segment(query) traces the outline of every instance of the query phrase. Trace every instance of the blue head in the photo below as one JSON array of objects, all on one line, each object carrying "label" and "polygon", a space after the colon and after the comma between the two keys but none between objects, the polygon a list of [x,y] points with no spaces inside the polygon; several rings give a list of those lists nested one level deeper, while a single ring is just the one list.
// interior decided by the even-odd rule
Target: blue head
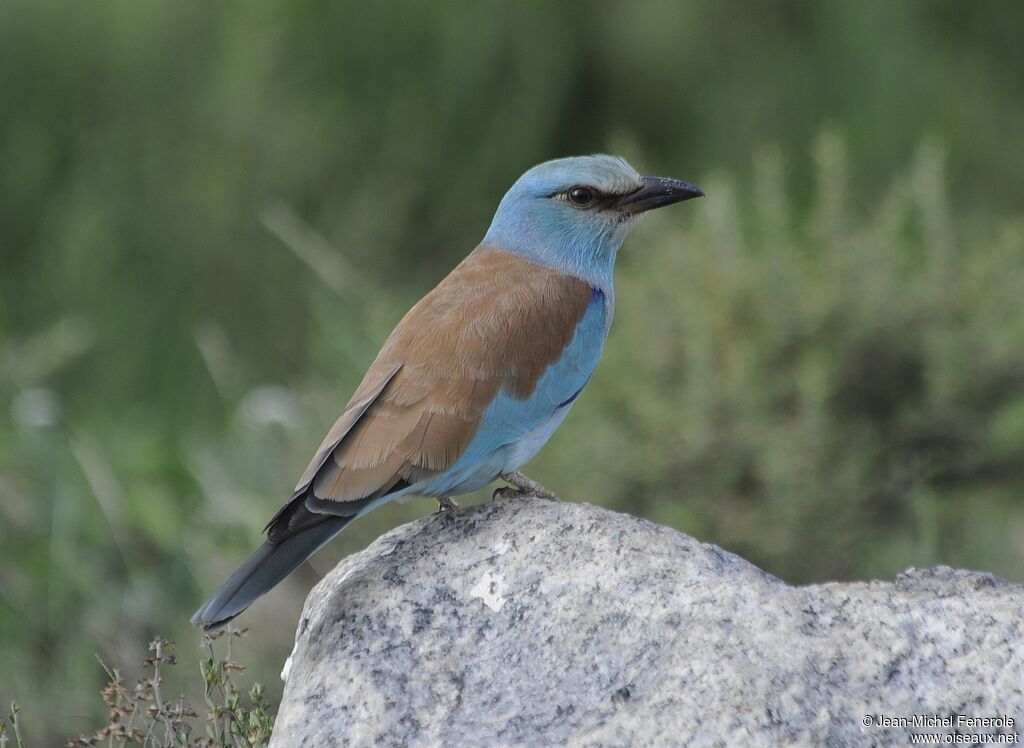
[{"label": "blue head", "polygon": [[503,198],[483,242],[519,254],[533,261],[582,278],[595,287],[610,290],[615,259],[620,246],[639,215],[647,210],[703,195],[697,187],[682,181],[640,175],[623,159],[605,155],[593,155],[552,160],[533,167],[520,177]]}]

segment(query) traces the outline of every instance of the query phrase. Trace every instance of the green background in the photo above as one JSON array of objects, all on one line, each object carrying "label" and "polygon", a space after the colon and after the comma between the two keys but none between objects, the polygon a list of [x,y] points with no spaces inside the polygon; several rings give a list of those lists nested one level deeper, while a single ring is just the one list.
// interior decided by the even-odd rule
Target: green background
[{"label": "green background", "polygon": [[[479,241],[504,190],[530,165],[551,157],[602,151],[624,155],[642,172],[688,179],[704,187],[708,198],[650,216],[626,243],[618,272],[617,316],[601,367],[571,416],[528,472],[565,497],[639,514],[722,545],[792,583],[893,576],[907,566],[943,563],[985,569],[1024,582],[1024,54],[1024,5],[1018,2],[347,3],[320,1],[205,3],[129,0],[76,4],[15,0],[0,3],[0,697],[20,700],[27,732],[46,745],[97,722],[103,678],[94,653],[134,678],[153,632],[178,641],[180,665],[171,691],[200,688],[189,615],[250,551],[396,320]],[[361,521],[241,619],[254,630],[238,654],[274,697],[304,595],[318,575],[389,528],[434,510],[431,502],[385,507]]]}]

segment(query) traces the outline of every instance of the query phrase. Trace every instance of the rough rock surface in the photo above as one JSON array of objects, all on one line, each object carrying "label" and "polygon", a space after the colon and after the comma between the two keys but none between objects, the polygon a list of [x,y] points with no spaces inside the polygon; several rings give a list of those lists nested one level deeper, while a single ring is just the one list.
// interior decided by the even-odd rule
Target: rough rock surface
[{"label": "rough rock surface", "polygon": [[791,587],[728,552],[647,521],[582,504],[523,499],[498,502],[426,518],[389,532],[366,550],[342,561],[309,595],[299,626],[272,746],[448,746],[907,745],[913,733],[952,733],[957,726],[884,726],[887,718],[1000,718],[993,724],[958,727],[961,734],[1024,735],[1024,587],[985,574],[948,569],[909,570],[892,581]]}]

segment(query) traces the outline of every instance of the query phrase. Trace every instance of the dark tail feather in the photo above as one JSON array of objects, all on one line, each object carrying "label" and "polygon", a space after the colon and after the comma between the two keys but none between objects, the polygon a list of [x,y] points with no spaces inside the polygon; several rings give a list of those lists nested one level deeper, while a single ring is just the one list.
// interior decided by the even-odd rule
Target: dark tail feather
[{"label": "dark tail feather", "polygon": [[241,613],[259,597],[270,590],[345,527],[354,517],[328,517],[297,533],[277,542],[265,542],[192,617],[191,621],[193,625],[207,629],[215,628],[225,623]]}]

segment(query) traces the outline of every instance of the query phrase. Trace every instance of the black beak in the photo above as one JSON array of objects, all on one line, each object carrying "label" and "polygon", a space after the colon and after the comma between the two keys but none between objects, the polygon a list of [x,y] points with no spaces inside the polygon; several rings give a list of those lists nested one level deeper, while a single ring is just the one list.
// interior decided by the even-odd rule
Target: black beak
[{"label": "black beak", "polygon": [[686,182],[667,178],[655,177],[642,177],[642,186],[637,190],[618,199],[615,203],[615,207],[633,215],[657,208],[695,198],[704,196],[703,191],[694,185]]}]

